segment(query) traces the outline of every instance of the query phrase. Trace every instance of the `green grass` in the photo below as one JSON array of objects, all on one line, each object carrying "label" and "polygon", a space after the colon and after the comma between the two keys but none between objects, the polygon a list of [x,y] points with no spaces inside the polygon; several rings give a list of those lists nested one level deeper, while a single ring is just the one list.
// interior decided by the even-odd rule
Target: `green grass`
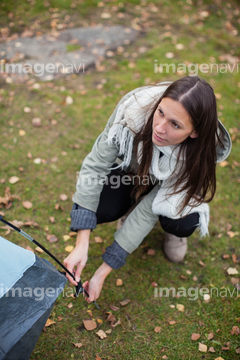
[{"label": "green grass", "polygon": [[[4,196],[5,187],[9,186],[12,194],[20,196],[20,200],[15,199],[10,209],[0,208],[7,220],[35,220],[40,227],[24,229],[62,260],[66,257],[65,246],[75,244],[74,236],[64,243],[63,236],[69,233],[69,214],[72,204],[71,197],[75,190],[76,174],[98,135],[104,127],[116,104],[126,92],[145,84],[177,79],[184,75],[173,71],[154,72],[155,59],[160,64],[200,64],[223,63],[219,57],[224,54],[239,56],[239,37],[226,30],[226,21],[231,23],[240,32],[238,2],[186,1],[130,1],[120,4],[114,1],[104,2],[103,6],[98,6],[98,2],[51,0],[45,3],[38,1],[3,1],[0,5],[0,28],[9,27],[9,36],[29,29],[34,32],[48,33],[52,28],[53,14],[57,14],[58,24],[80,26],[99,24],[107,25],[120,24],[133,27],[137,19],[143,33],[134,43],[124,48],[129,56],[117,55],[102,61],[106,71],[101,72],[91,69],[80,75],[41,84],[39,89],[33,89],[31,82],[20,84],[7,84],[2,81],[0,93],[1,131],[0,155],[1,159],[0,196]],[[237,291],[226,272],[227,267],[236,267],[240,272],[240,266],[232,261],[232,254],[239,256],[239,234],[231,238],[227,233],[230,227],[233,232],[239,231],[239,162],[239,98],[240,78],[238,72],[221,73],[217,72],[201,73],[198,69],[198,74],[209,82],[221,97],[218,101],[220,118],[228,129],[233,129],[233,148],[226,167],[217,166],[217,193],[211,205],[210,237],[200,240],[196,233],[189,240],[189,248],[185,261],[180,264],[172,264],[164,258],[162,251],[163,232],[158,224],[147,237],[143,243],[128,259],[125,267],[111,273],[105,282],[101,296],[98,300],[101,309],[97,310],[81,298],[74,300],[66,295],[71,287],[65,287],[65,296],[61,295],[56,302],[51,318],[57,322],[42,333],[30,359],[96,359],[97,355],[103,359],[160,359],[165,355],[170,359],[215,359],[220,356],[224,359],[238,359],[235,349],[240,347],[239,336],[230,334],[232,327],[239,325],[239,301]],[[83,280],[89,279],[101,262],[101,255],[106,247],[112,243],[116,223],[99,225],[91,234],[88,264],[82,274]],[[97,328],[105,330],[111,328],[106,320],[110,305],[120,306],[120,310],[113,314],[122,321],[105,340],[100,340],[94,331],[88,332],[84,329],[82,320],[90,317],[86,310],[91,309],[94,318],[104,320]],[[165,297],[156,297],[151,282],[156,282],[159,287],[196,288],[197,298],[192,301],[193,296]],[[0,229],[0,235],[24,247],[30,244],[17,233],[5,234],[5,229]],[[215,292],[207,304],[198,292],[201,287],[218,288],[219,296]],[[199,341],[215,349],[215,353],[202,353],[197,350]],[[47,234],[55,234],[59,239],[57,243],[49,244],[46,238]],[[36,117],[41,118],[42,127],[34,127],[31,120]],[[32,201],[33,207],[27,211],[22,204],[24,200]],[[13,186],[8,181],[11,176],[17,176],[21,179]],[[195,342],[190,339],[193,332],[201,334],[200,340]],[[169,305],[184,304],[185,311],[181,312]],[[106,20],[101,18],[101,13],[111,11],[112,17]],[[132,299],[128,305],[121,307],[119,302],[125,298]],[[101,244],[95,244],[94,236],[101,236],[105,241]],[[68,195],[68,201],[62,202],[58,196],[64,193]],[[146,255],[148,248],[155,248],[155,256]],[[65,101],[68,95],[73,98],[73,105],[67,105]],[[174,59],[166,59],[166,52],[174,52]],[[116,278],[123,279],[123,286],[116,287]],[[214,332],[214,340],[207,340],[207,334]],[[177,50],[175,44],[184,44],[184,50]],[[36,158],[44,159],[40,165],[33,162]],[[202,18],[202,11],[209,11],[209,16]],[[30,113],[23,112],[26,105],[32,109]],[[153,331],[157,325],[161,327],[160,334]],[[78,342],[84,344],[80,349],[73,346]],[[18,130],[25,130],[26,136],[20,136]],[[61,204],[62,210],[55,210],[55,204]],[[230,350],[221,349],[229,342]],[[49,219],[53,215],[56,221],[53,225]],[[229,258],[223,260],[222,254],[230,254]],[[171,320],[177,321],[175,325],[168,325]],[[70,310],[67,306],[70,302],[74,304]],[[118,17],[119,12],[124,14],[124,18]],[[200,260],[204,262],[205,268],[199,264]],[[128,67],[133,61],[136,67]],[[224,289],[229,289],[226,297]],[[31,151],[32,159],[27,156]],[[144,46],[146,51],[140,52]],[[63,319],[58,321],[60,315]]]}]

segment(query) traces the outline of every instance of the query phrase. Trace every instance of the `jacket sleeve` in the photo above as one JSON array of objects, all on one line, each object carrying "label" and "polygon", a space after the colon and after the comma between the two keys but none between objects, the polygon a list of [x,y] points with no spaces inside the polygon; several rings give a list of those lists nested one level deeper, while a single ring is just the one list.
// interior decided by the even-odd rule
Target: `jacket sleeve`
[{"label": "jacket sleeve", "polygon": [[153,228],[158,220],[158,215],[154,214],[152,210],[152,202],[156,195],[160,185],[156,185],[151,191],[151,192],[144,197],[128,216],[122,226],[114,235],[116,241],[123,249],[129,253],[132,253],[140,244],[147,235]]},{"label": "jacket sleeve", "polygon": [[107,141],[108,137],[108,132],[114,121],[119,105],[129,98],[133,94],[140,90],[140,87],[126,94],[120,101],[110,117],[104,131],[99,136],[95,142],[90,153],[86,157],[83,161],[76,186],[76,191],[72,198],[73,202],[86,209],[96,212],[99,202],[100,195],[104,184],[104,181],[111,170],[110,169],[118,156],[119,150],[115,144],[109,145]]}]

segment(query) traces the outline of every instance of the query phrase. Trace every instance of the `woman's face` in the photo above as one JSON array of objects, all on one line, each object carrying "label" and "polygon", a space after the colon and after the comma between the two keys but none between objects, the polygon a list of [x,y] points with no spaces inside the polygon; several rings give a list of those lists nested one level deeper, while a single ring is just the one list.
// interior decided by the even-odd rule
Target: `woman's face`
[{"label": "woman's face", "polygon": [[164,146],[175,145],[180,143],[184,141],[189,136],[193,138],[198,137],[192,126],[191,119],[189,115],[181,103],[170,98],[167,97],[162,99],[157,108],[155,112],[153,117],[152,138],[153,143],[159,146]]}]

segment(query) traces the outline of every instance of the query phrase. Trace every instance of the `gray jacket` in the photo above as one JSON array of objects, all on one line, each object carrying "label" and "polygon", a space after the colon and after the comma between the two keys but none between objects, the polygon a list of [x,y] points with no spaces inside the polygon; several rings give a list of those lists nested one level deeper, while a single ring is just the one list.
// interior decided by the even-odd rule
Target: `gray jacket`
[{"label": "gray jacket", "polygon": [[[107,141],[108,136],[108,132],[114,121],[118,106],[132,95],[143,88],[142,87],[134,90],[125,95],[118,104],[108,121],[103,132],[99,136],[95,142],[91,151],[83,161],[76,187],[76,191],[73,197],[74,206],[71,212],[72,223],[71,224],[71,230],[76,231],[79,229],[95,229],[97,222],[95,213],[98,207],[100,195],[103,187],[103,180],[110,172],[113,164],[122,161],[118,158],[119,150],[115,144],[109,145]],[[115,240],[112,246],[107,249],[103,256],[104,261],[114,268],[118,268],[124,264],[126,256],[131,253],[138,247],[145,237],[153,228],[158,220],[158,215],[154,214],[152,210],[152,203],[161,185],[159,181],[151,192],[146,195],[128,216],[123,225],[114,235]],[[217,162],[223,161],[229,154],[231,150],[231,140],[227,131],[221,123],[219,122],[224,134],[223,142],[225,148],[217,148]]]}]

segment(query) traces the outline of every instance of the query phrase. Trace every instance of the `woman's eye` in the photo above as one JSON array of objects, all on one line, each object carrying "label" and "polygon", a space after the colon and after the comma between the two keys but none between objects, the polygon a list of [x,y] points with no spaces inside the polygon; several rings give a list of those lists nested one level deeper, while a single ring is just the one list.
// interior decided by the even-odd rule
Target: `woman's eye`
[{"label": "woman's eye", "polygon": [[180,127],[177,123],[173,121],[172,124],[172,125],[175,129],[179,129]]},{"label": "woman's eye", "polygon": [[158,109],[160,115],[163,116],[164,114],[162,110],[160,109]]}]

